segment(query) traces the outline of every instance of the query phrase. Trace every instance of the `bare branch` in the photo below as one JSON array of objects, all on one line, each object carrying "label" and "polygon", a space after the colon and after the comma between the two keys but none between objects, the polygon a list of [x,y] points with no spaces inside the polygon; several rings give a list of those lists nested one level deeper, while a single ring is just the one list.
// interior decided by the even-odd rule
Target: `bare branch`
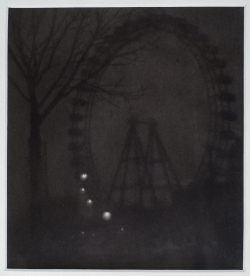
[{"label": "bare branch", "polygon": [[21,89],[16,83],[9,75],[8,78],[9,82],[11,82],[16,89],[24,99],[28,102],[30,102],[29,98],[27,97]]},{"label": "bare branch", "polygon": [[[21,61],[28,72],[30,69],[30,67],[27,56],[26,55],[24,50],[25,46],[28,48],[22,37],[22,21],[20,13],[18,19],[18,22],[13,22],[15,21],[13,19],[9,21],[12,23],[13,29],[13,33],[14,43],[19,53],[21,60]],[[12,49],[13,54],[14,53],[14,49]],[[10,46],[10,41],[9,44]]]},{"label": "bare branch", "polygon": [[[45,80],[50,72],[53,77],[48,84],[48,89],[42,92],[39,105],[39,111],[43,120],[47,117],[57,104],[65,97],[80,86],[87,86],[107,95],[127,96],[128,94],[115,88],[122,87],[121,80],[113,84],[111,90],[104,86],[89,84],[94,80],[100,79],[105,71],[110,65],[121,66],[131,64],[136,58],[136,54],[144,47],[140,45],[132,49],[129,49],[130,45],[137,42],[145,33],[140,31],[130,32],[131,24],[127,19],[132,16],[132,13],[123,13],[123,10],[118,9],[109,14],[110,10],[106,9],[96,9],[89,12],[86,11],[87,17],[85,15],[85,10],[76,10],[71,13],[66,12],[58,13],[57,9],[53,9],[51,13],[47,11],[43,13],[32,11],[34,13],[27,13],[30,17],[30,23],[26,26],[21,15],[13,19],[13,46],[10,50],[10,54],[24,78],[28,83],[32,81],[32,87],[29,91],[33,97],[36,92],[41,90],[37,88],[41,81]],[[80,74],[87,70],[87,75],[80,79]],[[116,24],[121,26],[122,33],[120,34]],[[27,34],[31,37],[26,42]],[[46,31],[41,32],[44,25]],[[51,69],[57,67],[57,71]],[[132,23],[132,28],[136,25]]]},{"label": "bare branch", "polygon": [[[54,99],[45,110],[42,115],[43,120],[44,120],[57,104],[61,99],[70,93],[74,90],[73,88],[69,88],[69,93],[63,93],[65,89],[66,86],[67,88],[72,81],[81,63],[84,59],[87,54],[91,48],[94,42],[94,37],[91,42],[89,44],[80,60],[78,62],[72,73],[64,87],[61,89],[59,91]],[[47,93],[46,98],[43,102],[44,103],[47,98],[48,98],[50,93],[54,90],[54,86],[53,89],[48,90],[51,92]],[[61,73],[63,74],[63,70]],[[58,77],[58,81],[60,80]]]},{"label": "bare branch", "polygon": [[52,24],[51,28],[50,26],[50,31],[46,39],[42,42],[41,43],[38,47],[38,49],[42,48],[42,50],[38,59],[38,69],[40,68],[44,55],[48,49],[48,47],[51,42],[51,40],[56,31],[55,30],[55,24],[57,16],[57,9],[53,9],[53,15],[51,20]]},{"label": "bare branch", "polygon": [[120,107],[111,101],[111,100],[104,96],[104,94],[99,94],[101,93],[97,94],[97,98],[98,96],[101,100],[102,99],[112,105],[113,106],[118,107]]},{"label": "bare branch", "polygon": [[55,107],[62,98],[64,98],[64,95],[62,93],[58,93],[54,99],[53,99],[49,105],[41,115],[41,120],[44,121],[44,120],[50,113]]},{"label": "bare branch", "polygon": [[[75,33],[75,34],[72,45],[71,44],[71,49],[68,55],[68,59],[66,61],[57,78],[48,91],[42,100],[40,104],[40,106],[43,106],[52,91],[57,87],[58,87],[58,84],[61,80],[62,79],[66,69],[69,65],[71,61],[76,45],[78,36],[81,30],[82,22]],[[63,89],[61,89],[59,93],[62,93],[64,89],[65,91],[66,84]],[[84,56],[85,56],[90,48],[88,50],[88,47],[83,55]],[[74,76],[76,72],[76,70],[71,70],[73,71],[72,75]],[[69,83],[71,82],[73,77],[72,76],[68,82]],[[48,67],[47,69],[49,69]],[[80,63],[79,64],[80,66]]]},{"label": "bare branch", "polygon": [[10,45],[9,44],[8,51],[9,49],[9,53],[13,59],[17,66],[19,70],[22,74],[25,79],[27,79],[27,73],[21,62],[21,60],[20,62],[12,49]]},{"label": "bare branch", "polygon": [[45,12],[42,10],[44,9],[39,9],[39,12],[32,10],[31,20],[31,24],[30,31],[32,36],[31,41],[31,49],[30,53],[29,62],[31,65],[32,70],[33,68],[33,74],[37,76],[38,74],[39,67],[38,60],[38,52],[37,39],[39,36],[39,32],[41,28],[43,21],[45,17]]},{"label": "bare branch", "polygon": [[122,97],[126,97],[127,96],[123,93],[120,92],[122,91],[116,90],[108,90],[106,89],[102,86],[100,86],[92,84],[89,84],[85,87],[88,88],[88,87],[96,90],[102,92],[106,93],[105,94],[118,96]]},{"label": "bare branch", "polygon": [[[37,80],[37,82],[40,82],[45,73],[51,68],[51,65],[53,61],[55,54],[63,39],[67,31],[70,27],[74,20],[73,17],[70,23],[65,26],[65,27],[57,40],[56,44],[53,46],[53,50],[50,56],[47,66],[40,72],[39,77]],[[54,82],[57,83],[57,82],[58,81]],[[56,84],[55,85],[56,87]]]}]

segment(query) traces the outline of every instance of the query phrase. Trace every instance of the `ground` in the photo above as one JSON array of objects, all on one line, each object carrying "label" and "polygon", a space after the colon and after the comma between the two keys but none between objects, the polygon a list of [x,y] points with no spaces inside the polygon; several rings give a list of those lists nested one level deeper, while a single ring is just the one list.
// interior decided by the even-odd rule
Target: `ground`
[{"label": "ground", "polygon": [[[216,223],[209,211],[191,203],[168,208],[150,210],[128,209],[114,213],[111,219],[105,222],[100,216],[96,218],[80,219],[77,215],[74,208],[63,211],[60,207],[51,209],[32,237],[23,227],[8,232],[8,268],[73,269],[241,269],[241,253],[226,247],[218,233]],[[229,233],[225,228],[222,235]]]}]

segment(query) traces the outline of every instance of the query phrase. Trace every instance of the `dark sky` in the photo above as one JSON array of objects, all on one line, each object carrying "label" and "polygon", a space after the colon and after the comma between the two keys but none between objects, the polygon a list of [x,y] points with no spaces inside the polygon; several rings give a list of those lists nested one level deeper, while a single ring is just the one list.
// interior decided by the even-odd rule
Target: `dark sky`
[{"label": "dark sky", "polygon": [[[142,98],[127,101],[119,98],[114,99],[116,107],[98,99],[94,104],[91,131],[91,137],[93,153],[102,184],[105,188],[111,182],[128,128],[127,120],[131,115],[144,119],[152,117],[159,122],[158,131],[181,182],[184,186],[191,180],[200,162],[202,155],[207,135],[208,105],[206,95],[206,87],[197,63],[194,57],[175,36],[163,32],[157,44],[150,47],[140,58],[144,62],[139,62],[123,70],[126,74],[128,88],[135,92],[141,89],[146,93]],[[219,47],[219,57],[227,61],[226,72],[234,78],[230,90],[237,95],[237,103],[234,108],[238,112],[239,119],[233,127],[239,135],[242,135],[243,99],[243,8],[167,8],[167,14],[182,18],[199,27],[200,32],[209,35],[210,43]],[[68,133],[71,124],[68,118],[71,108],[70,101],[66,99],[50,115],[42,128],[42,139],[47,142],[49,196],[63,196],[76,191],[77,183],[73,177],[73,170],[69,164],[72,154],[66,149],[70,140]],[[27,141],[29,128],[28,123],[28,107],[16,91],[9,91],[8,124],[9,150],[8,154],[10,202],[14,202],[8,211],[17,215],[24,210],[19,206],[24,206],[27,199]],[[141,128],[140,133],[142,140],[146,142],[146,131]],[[121,74],[118,69],[117,75]]]}]

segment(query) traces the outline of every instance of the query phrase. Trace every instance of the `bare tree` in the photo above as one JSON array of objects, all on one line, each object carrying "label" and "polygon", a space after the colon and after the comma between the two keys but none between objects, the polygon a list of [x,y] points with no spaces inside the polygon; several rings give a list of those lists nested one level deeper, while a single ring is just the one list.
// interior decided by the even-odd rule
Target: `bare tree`
[{"label": "bare tree", "polygon": [[112,65],[123,65],[133,61],[138,51],[142,46],[139,42],[148,33],[145,28],[138,28],[136,21],[132,21],[133,15],[130,10],[114,9],[9,9],[9,33],[8,42],[9,64],[9,84],[19,93],[29,106],[30,122],[30,131],[28,143],[29,151],[29,163],[31,198],[31,210],[39,212],[39,198],[41,155],[41,125],[59,103],[63,99],[81,86],[82,91],[89,88],[112,95],[120,92],[116,91],[117,83],[112,88],[98,85],[96,79],[101,77],[106,69]]}]

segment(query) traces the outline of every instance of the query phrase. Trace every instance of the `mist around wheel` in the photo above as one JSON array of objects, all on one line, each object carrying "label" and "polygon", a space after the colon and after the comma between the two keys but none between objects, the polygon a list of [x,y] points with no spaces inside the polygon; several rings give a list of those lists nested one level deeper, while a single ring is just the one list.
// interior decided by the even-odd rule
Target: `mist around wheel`
[{"label": "mist around wheel", "polygon": [[244,9],[239,7],[207,8],[78,8],[9,8],[8,31],[8,132],[7,161],[7,269],[22,269],[175,270],[243,270],[244,187],[243,178],[243,46]]}]

